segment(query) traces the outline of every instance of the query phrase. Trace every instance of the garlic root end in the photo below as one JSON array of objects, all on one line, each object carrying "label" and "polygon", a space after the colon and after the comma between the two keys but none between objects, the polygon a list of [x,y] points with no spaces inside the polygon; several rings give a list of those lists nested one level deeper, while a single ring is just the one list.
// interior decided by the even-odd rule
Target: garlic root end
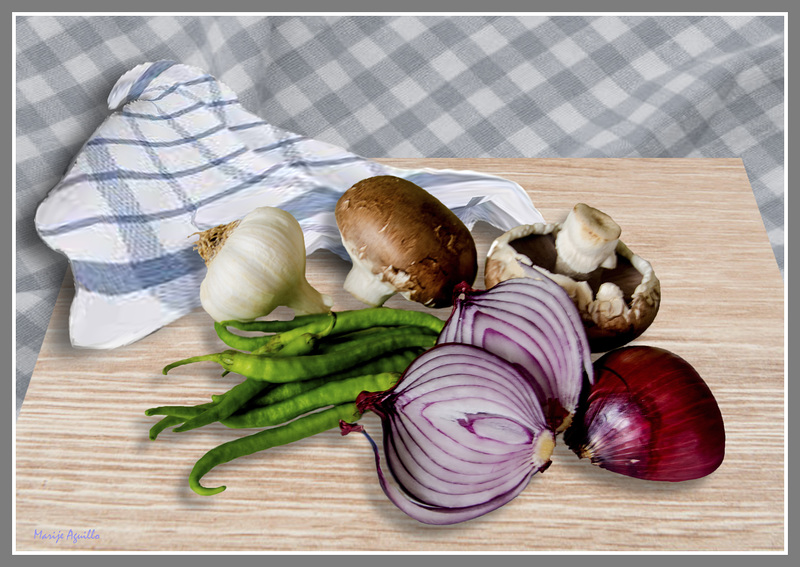
[{"label": "garlic root end", "polygon": [[201,232],[194,233],[190,236],[197,234],[199,238],[193,249],[197,251],[204,261],[207,267],[216,254],[221,248],[225,241],[235,228],[240,224],[241,220],[237,220],[230,223],[216,226]]}]

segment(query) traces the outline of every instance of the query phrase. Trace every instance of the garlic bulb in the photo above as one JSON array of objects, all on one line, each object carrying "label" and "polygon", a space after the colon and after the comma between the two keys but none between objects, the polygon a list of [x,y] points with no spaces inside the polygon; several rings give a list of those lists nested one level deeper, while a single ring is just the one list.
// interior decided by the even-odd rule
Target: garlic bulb
[{"label": "garlic bulb", "polygon": [[274,207],[259,207],[242,219],[201,232],[196,248],[205,261],[208,270],[200,288],[201,305],[216,322],[231,320],[248,321],[267,315],[280,305],[292,308],[296,314],[322,313],[329,311],[333,303],[330,297],[321,294],[309,284],[305,277],[306,257],[303,233],[298,221],[289,213]]}]

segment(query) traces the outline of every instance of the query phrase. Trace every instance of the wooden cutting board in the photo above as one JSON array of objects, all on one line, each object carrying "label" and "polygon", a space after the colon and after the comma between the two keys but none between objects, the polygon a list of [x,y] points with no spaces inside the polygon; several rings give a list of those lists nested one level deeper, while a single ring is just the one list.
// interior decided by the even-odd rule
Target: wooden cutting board
[{"label": "wooden cutting board", "polygon": [[[211,498],[194,495],[186,481],[194,462],[210,448],[244,433],[216,425],[181,434],[166,431],[154,442],[148,440],[148,429],[157,421],[142,412],[154,405],[201,403],[235,383],[210,362],[181,368],[164,377],[159,370],[170,361],[222,349],[207,315],[200,309],[130,346],[109,351],[73,350],[68,339],[69,308],[74,289],[67,273],[16,427],[16,550],[211,551],[553,551],[784,550],[785,543],[784,432],[785,392],[783,282],[740,159],[398,159],[381,161],[396,166],[468,169],[501,175],[522,184],[547,221],[560,221],[576,202],[585,202],[610,214],[623,227],[623,242],[651,262],[662,284],[663,304],[653,326],[636,343],[668,348],[694,365],[713,390],[725,420],[727,439],[726,461],[711,477],[683,483],[646,482],[616,475],[577,458],[559,440],[552,466],[507,506],[471,522],[445,527],[427,527],[407,517],[390,503],[378,485],[371,449],[363,436],[332,431],[294,444],[242,458],[214,469],[204,480],[210,486],[226,483],[228,490]],[[337,310],[363,307],[340,289],[349,265],[327,253],[314,253],[308,263],[309,282],[335,298]],[[481,224],[474,231],[482,257],[499,232]],[[360,421],[378,439],[381,426],[373,414]],[[386,305],[424,310],[398,297]]]}]

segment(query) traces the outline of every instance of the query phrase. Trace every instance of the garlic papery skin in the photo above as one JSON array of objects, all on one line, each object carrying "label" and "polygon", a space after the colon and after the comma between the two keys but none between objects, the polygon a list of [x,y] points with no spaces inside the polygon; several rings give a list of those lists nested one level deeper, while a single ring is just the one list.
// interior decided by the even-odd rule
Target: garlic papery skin
[{"label": "garlic papery skin", "polygon": [[599,267],[610,269],[616,268],[616,248],[621,232],[619,225],[608,215],[580,202],[571,211],[564,222],[556,238],[556,248],[558,256],[554,271],[580,280]]},{"label": "garlic papery skin", "polygon": [[320,293],[309,284],[306,278],[306,254],[303,232],[298,222],[290,213],[274,207],[261,207],[254,210],[242,219],[231,224],[213,228],[201,233],[197,248],[207,265],[207,274],[200,286],[200,300],[205,311],[217,322],[233,320],[250,321],[267,315],[280,306],[290,307],[297,314],[323,313],[330,311],[333,303],[331,298]]}]

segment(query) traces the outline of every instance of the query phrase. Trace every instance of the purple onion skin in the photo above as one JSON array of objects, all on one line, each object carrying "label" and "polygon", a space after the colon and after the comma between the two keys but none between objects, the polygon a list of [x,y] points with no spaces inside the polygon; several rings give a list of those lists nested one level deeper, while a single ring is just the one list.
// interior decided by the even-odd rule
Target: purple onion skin
[{"label": "purple onion skin", "polygon": [[[534,475],[547,469],[555,442],[555,435],[548,425],[535,393],[526,378],[508,362],[477,346],[445,342],[432,348],[413,361],[395,386],[383,392],[362,392],[355,401],[360,412],[372,411],[381,419],[383,431],[383,458],[376,443],[371,438],[380,485],[389,499],[407,515],[424,524],[447,525],[468,521],[493,511],[511,501],[524,490]],[[341,430],[343,434],[364,429],[343,423]],[[387,475],[382,464],[384,459]]]},{"label": "purple onion skin", "polygon": [[587,399],[583,400],[571,427],[564,434],[565,443],[581,458],[588,457],[594,465],[620,474],[645,480],[677,482],[701,478],[714,472],[724,460],[725,432],[721,412],[711,390],[691,365],[680,357],[664,349],[646,346],[629,346],[607,353],[594,364],[595,380]]},{"label": "purple onion skin", "polygon": [[[556,433],[564,432],[577,409],[580,394],[593,382],[593,370],[586,331],[576,306],[564,289],[538,270],[519,263],[526,275],[522,278],[514,278],[499,283],[487,290],[476,289],[466,282],[459,283],[454,292],[453,309],[439,338],[439,343],[450,341],[472,344],[485,348],[504,358],[508,354],[487,344],[486,338],[490,333],[476,336],[460,318],[469,309],[502,317],[502,311],[496,311],[497,307],[483,308],[482,301],[489,299],[497,299],[498,295],[505,292],[517,295],[519,311],[514,314],[525,317],[527,311],[532,309],[529,301],[543,301],[543,294],[549,294],[546,300],[550,302],[550,316],[560,320],[564,336],[572,336],[574,341],[571,349],[569,339],[559,345],[552,326],[545,319],[529,320],[530,325],[549,336],[556,342],[549,345],[538,344],[553,353],[552,361],[546,356],[540,357],[529,351],[532,362],[509,359],[522,374],[526,376],[537,392],[549,424]],[[568,361],[560,355],[577,358],[573,360],[576,370],[571,373],[557,366],[560,359],[566,366]],[[526,285],[525,281],[538,291],[533,298],[515,288]],[[544,380],[549,382],[550,394],[546,393],[539,380],[533,376],[545,374]],[[540,366],[537,373],[532,367],[540,364],[544,359],[547,369]],[[557,352],[560,347],[564,352]]]}]

